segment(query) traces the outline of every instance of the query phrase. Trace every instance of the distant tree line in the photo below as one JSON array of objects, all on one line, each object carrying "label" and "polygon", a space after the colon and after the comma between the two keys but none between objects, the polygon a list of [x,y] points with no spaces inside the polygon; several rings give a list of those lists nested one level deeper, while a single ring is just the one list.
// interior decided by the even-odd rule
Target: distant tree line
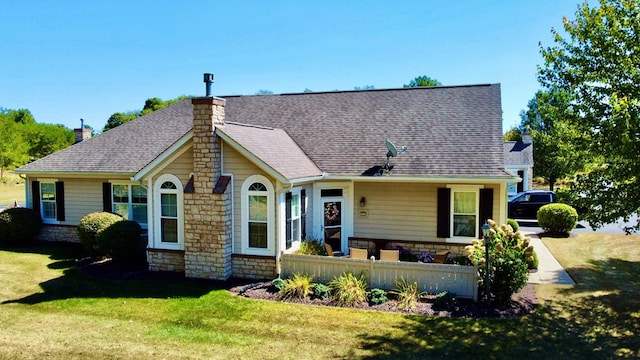
[{"label": "distant tree line", "polygon": [[75,138],[73,130],[68,129],[63,125],[58,125],[37,123],[29,110],[23,109],[16,110],[0,108],[0,178],[4,177],[6,171],[23,165],[29,162],[43,157],[65,148],[73,144]]}]

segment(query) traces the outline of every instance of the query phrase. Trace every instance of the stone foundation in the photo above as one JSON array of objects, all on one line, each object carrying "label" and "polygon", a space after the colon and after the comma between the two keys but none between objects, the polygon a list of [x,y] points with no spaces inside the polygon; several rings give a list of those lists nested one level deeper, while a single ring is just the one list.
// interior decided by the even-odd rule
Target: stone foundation
[{"label": "stone foundation", "polygon": [[354,238],[349,238],[349,247],[368,249],[369,256],[373,255],[377,258],[379,257],[378,252],[381,249],[392,249],[399,246],[410,251],[414,255],[418,255],[424,252],[433,254],[447,251],[451,254],[448,256],[465,256],[466,254],[464,249],[467,244],[461,244],[438,242],[427,242],[411,241],[358,238],[352,237]]},{"label": "stone foundation", "polygon": [[149,271],[160,271],[181,272],[185,272],[185,267],[184,252],[182,251],[156,249],[147,249],[147,259],[149,266]]},{"label": "stone foundation", "polygon": [[277,277],[276,258],[272,256],[262,256],[248,255],[234,254],[232,257],[232,261],[233,277],[248,279],[266,279],[270,280]]},{"label": "stone foundation", "polygon": [[70,225],[50,225],[44,224],[36,238],[37,240],[46,241],[53,241],[70,242],[79,243],[80,240],[77,234],[77,227]]}]

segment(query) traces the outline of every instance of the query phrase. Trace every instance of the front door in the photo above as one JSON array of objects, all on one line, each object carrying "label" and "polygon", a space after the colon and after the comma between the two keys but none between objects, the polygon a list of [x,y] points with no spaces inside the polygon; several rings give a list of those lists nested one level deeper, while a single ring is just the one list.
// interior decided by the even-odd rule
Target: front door
[{"label": "front door", "polygon": [[342,251],[343,221],[343,202],[341,198],[323,198],[323,223],[324,241],[330,245],[334,251]]}]

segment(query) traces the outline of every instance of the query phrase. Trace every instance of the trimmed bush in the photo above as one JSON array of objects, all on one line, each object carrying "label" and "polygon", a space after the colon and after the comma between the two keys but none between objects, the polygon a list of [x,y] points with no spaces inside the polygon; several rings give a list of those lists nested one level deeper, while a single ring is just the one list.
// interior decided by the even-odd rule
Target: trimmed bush
[{"label": "trimmed bush", "polygon": [[28,208],[10,208],[0,212],[0,242],[2,243],[15,245],[31,241],[39,233],[42,226],[42,221],[40,213]]},{"label": "trimmed bush", "polygon": [[121,219],[98,232],[96,236],[96,240],[98,252],[111,257],[114,262],[126,264],[143,264],[146,260],[146,239],[141,237],[141,227],[137,222]]},{"label": "trimmed bush", "polygon": [[279,293],[282,299],[305,299],[309,297],[313,292],[312,290],[313,286],[312,281],[313,277],[309,275],[296,273],[290,278],[284,280],[283,286]]},{"label": "trimmed bush", "polygon": [[539,260],[536,252],[534,251],[532,251],[531,256],[527,257],[526,261],[528,266],[528,269],[532,270],[533,269],[538,269],[539,264]]},{"label": "trimmed bush", "polygon": [[95,212],[87,215],[81,219],[77,228],[77,231],[79,238],[85,249],[91,256],[104,256],[108,254],[102,252],[98,245],[97,238],[99,233],[111,225],[124,219],[119,215],[106,212]]},{"label": "trimmed bush", "polygon": [[572,207],[568,205],[559,203],[553,203],[542,206],[538,211],[537,214],[538,225],[546,232],[559,235],[568,236],[571,231],[577,226],[578,216],[577,211]]},{"label": "trimmed bush", "polygon": [[514,232],[517,232],[519,229],[519,225],[517,221],[509,218],[508,220],[507,218],[507,224],[511,226]]},{"label": "trimmed bush", "polygon": [[353,307],[367,301],[367,282],[364,276],[357,277],[352,273],[345,273],[334,278],[329,285],[333,298],[339,306]]}]

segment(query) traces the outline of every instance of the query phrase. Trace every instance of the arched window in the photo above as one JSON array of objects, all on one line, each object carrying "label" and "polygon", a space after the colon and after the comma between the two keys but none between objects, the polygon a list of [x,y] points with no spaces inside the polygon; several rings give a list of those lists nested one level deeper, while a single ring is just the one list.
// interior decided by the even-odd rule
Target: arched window
[{"label": "arched window", "polygon": [[274,254],[274,236],[273,232],[274,226],[273,202],[274,192],[273,187],[270,182],[266,177],[259,175],[254,175],[246,179],[241,189],[242,205],[242,249],[243,253],[262,255],[270,255]]},{"label": "arched window", "polygon": [[155,186],[155,192],[156,196],[155,203],[155,221],[154,244],[157,248],[178,249],[183,249],[184,228],[183,199],[183,194],[181,182],[176,176],[169,174],[161,175],[156,181]]}]

